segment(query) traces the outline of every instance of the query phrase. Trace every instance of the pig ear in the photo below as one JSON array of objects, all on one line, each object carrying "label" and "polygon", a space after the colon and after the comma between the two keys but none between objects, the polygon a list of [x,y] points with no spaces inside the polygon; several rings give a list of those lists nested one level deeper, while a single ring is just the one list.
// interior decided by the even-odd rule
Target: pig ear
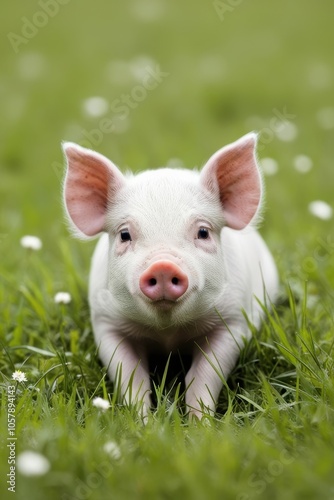
[{"label": "pig ear", "polygon": [[258,136],[254,133],[249,133],[240,139],[216,152],[209,160],[203,168],[201,174],[201,181],[205,188],[215,194],[219,195],[220,201],[223,209],[226,225],[234,229],[242,229],[248,225],[256,214],[260,205],[261,197],[261,178],[255,155],[255,149]]},{"label": "pig ear", "polygon": [[73,143],[66,142],[62,144],[67,163],[67,170],[64,182],[64,201],[68,216],[78,236],[85,236],[92,237],[105,230],[107,209],[110,201],[113,197],[113,194],[121,188],[125,181],[124,177],[114,164],[104,156],[92,151],[79,146]]}]

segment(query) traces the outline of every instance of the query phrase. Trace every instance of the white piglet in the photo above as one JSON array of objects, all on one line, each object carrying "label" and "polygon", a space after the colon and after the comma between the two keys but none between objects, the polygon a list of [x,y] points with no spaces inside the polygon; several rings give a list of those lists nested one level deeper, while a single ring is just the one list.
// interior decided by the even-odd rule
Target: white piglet
[{"label": "white piglet", "polygon": [[261,320],[261,308],[258,301],[274,300],[279,283],[275,263],[266,245],[254,228],[261,204],[262,184],[255,154],[257,135],[250,133],[215,153],[199,172],[183,169],[162,168],[124,176],[112,162],[100,154],[71,143],[63,144],[67,162],[67,171],[64,184],[64,197],[67,214],[76,235],[83,238],[102,234],[93,255],[89,287],[89,300],[94,334],[100,357],[111,379],[118,383],[125,401],[138,404],[142,415],[146,416],[151,404],[151,391],[148,361],[150,354],[176,352],[191,355],[191,364],[185,378],[187,407],[191,416],[202,417],[205,412],[214,413],[224,381],[235,365],[244,342],[250,335],[244,312],[257,328]]}]

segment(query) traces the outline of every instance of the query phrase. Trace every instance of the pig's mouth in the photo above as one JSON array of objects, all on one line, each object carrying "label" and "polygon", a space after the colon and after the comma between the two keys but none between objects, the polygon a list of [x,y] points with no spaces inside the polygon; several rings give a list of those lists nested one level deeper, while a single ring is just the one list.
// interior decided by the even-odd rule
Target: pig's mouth
[{"label": "pig's mouth", "polygon": [[153,307],[159,310],[164,311],[169,311],[175,307],[178,303],[177,301],[169,299],[164,298],[160,298],[160,299],[152,301],[151,304]]}]

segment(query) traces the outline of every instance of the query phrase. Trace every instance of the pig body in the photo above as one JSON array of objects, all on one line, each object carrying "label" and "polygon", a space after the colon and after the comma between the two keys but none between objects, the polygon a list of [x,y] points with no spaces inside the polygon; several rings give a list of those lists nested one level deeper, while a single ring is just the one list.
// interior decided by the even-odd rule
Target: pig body
[{"label": "pig body", "polygon": [[258,327],[261,320],[261,309],[257,300],[263,303],[269,298],[273,300],[276,294],[278,282],[274,261],[263,240],[251,224],[258,214],[261,201],[261,181],[254,152],[256,141],[255,133],[249,135],[217,152],[199,172],[164,168],[126,176],[103,156],[70,143],[63,145],[69,166],[65,180],[65,203],[70,221],[78,235],[91,237],[103,232],[93,256],[89,284],[89,299],[94,334],[100,357],[113,381],[117,381],[127,402],[140,404],[142,415],[146,415],[151,403],[148,358],[151,353],[180,351],[189,354],[192,360],[186,379],[186,403],[191,415],[201,417],[204,411],[214,412],[223,383],[235,365],[241,349],[250,334],[244,314]]}]

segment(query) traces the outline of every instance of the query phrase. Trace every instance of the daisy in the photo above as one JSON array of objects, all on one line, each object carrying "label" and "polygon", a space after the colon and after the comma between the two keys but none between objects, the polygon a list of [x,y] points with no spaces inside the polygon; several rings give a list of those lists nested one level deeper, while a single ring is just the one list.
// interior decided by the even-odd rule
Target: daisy
[{"label": "daisy", "polygon": [[285,142],[290,142],[294,140],[297,136],[298,134],[298,130],[297,126],[293,123],[289,121],[283,121],[279,126],[275,132],[278,139]]},{"label": "daisy", "polygon": [[104,98],[99,96],[95,96],[93,97],[87,98],[83,103],[83,109],[85,114],[93,118],[102,116],[107,113],[109,109],[109,105],[108,101]]},{"label": "daisy", "polygon": [[50,469],[50,463],[48,459],[41,454],[33,451],[24,451],[18,455],[17,460],[17,468],[20,473],[25,476],[41,476],[46,474]]},{"label": "daisy", "polygon": [[308,207],[311,214],[319,218],[324,220],[328,220],[332,218],[333,214],[333,209],[330,205],[325,202],[321,200],[317,200],[312,202],[311,202]]},{"label": "daisy", "polygon": [[71,295],[67,292],[58,292],[54,297],[54,302],[58,304],[67,304],[71,302]]},{"label": "daisy", "polygon": [[21,238],[20,243],[23,248],[25,248],[36,251],[40,250],[42,247],[42,242],[38,237],[34,236],[26,235]]},{"label": "daisy", "polygon": [[12,379],[18,382],[26,382],[27,380],[25,373],[20,370],[16,370],[12,375]]},{"label": "daisy", "polygon": [[104,444],[103,449],[110,457],[116,460],[120,459],[121,457],[121,451],[118,445],[118,444],[113,441],[109,441]]},{"label": "daisy", "polygon": [[106,411],[110,406],[110,402],[100,397],[97,397],[92,400],[93,407],[94,406],[97,408],[103,410],[101,411]]},{"label": "daisy", "polygon": [[313,162],[311,158],[306,155],[298,155],[293,159],[294,167],[299,173],[305,173],[309,172],[312,168],[313,166]]},{"label": "daisy", "polygon": [[278,171],[278,164],[276,160],[268,157],[269,158],[264,158],[260,160],[260,162],[262,169],[263,173],[268,176],[272,176],[276,174]]}]

